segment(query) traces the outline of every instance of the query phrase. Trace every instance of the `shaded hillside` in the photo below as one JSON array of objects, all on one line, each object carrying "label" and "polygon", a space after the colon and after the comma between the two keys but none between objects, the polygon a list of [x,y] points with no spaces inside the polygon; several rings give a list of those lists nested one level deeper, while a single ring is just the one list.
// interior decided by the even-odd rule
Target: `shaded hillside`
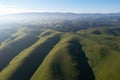
[{"label": "shaded hillside", "polygon": [[25,33],[21,30],[17,32],[9,38],[3,42],[1,43],[0,50],[0,71],[9,64],[10,61],[24,49],[28,47],[37,41],[39,39],[35,36],[33,36],[30,34]]},{"label": "shaded hillside", "polygon": [[114,36],[106,34],[100,34],[102,35],[98,34],[100,35],[96,34],[91,34],[91,30],[84,30],[86,31],[82,31],[76,32],[81,36],[80,40],[84,48],[84,50],[86,54],[86,55],[88,58],[88,60],[92,68],[96,78],[96,80],[119,80],[120,78],[119,76],[120,72],[119,73],[120,67],[120,63],[119,65],[120,57],[120,50],[119,52],[120,46],[119,42],[120,40],[120,36]]},{"label": "shaded hillside", "polygon": [[[87,61],[87,57],[86,59],[84,52],[83,53],[82,48],[76,36],[72,34],[64,34],[64,37],[62,37],[61,41],[52,49],[44,60],[42,64],[40,65],[38,69],[33,76],[31,80],[41,80],[39,79],[46,80],[81,80],[79,79],[86,80],[95,80],[94,74],[93,73]],[[42,75],[37,75],[40,74]],[[45,77],[46,76],[48,77]]]},{"label": "shaded hillside", "polygon": [[[23,51],[10,62],[10,66],[9,64],[8,66],[4,71],[3,69],[4,74],[3,72],[4,75],[6,71],[6,75],[7,73],[8,75],[3,77],[2,79],[4,80],[8,79],[9,80],[22,80],[20,79],[25,80],[29,80],[29,79],[33,74],[35,70],[36,70],[43,60],[44,58],[55,44],[59,41],[60,37],[59,39],[59,35],[53,35],[55,34],[48,36],[42,38],[42,36],[35,44]],[[9,74],[8,72],[9,69]],[[53,42],[50,42],[51,41]]]},{"label": "shaded hillside", "polygon": [[0,80],[119,80],[120,78],[119,73],[120,75],[120,63],[119,65],[120,57],[120,45],[119,41],[120,41],[119,31],[118,27],[104,28],[98,28],[83,30],[77,30],[77,32],[73,31],[66,32],[66,31],[46,29],[46,28],[42,29],[39,27],[23,27],[19,28],[16,28],[19,30],[15,33],[12,33],[9,38],[7,38],[1,43],[0,48]]}]

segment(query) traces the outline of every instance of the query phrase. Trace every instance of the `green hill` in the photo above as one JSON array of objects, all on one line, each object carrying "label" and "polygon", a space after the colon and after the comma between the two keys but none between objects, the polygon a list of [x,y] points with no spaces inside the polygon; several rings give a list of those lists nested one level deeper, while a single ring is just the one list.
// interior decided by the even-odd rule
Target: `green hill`
[{"label": "green hill", "polygon": [[0,80],[119,80],[120,78],[119,73],[120,75],[120,63],[119,65],[120,57],[120,42],[119,44],[120,39],[119,32],[118,28],[95,28],[84,30],[79,30],[76,32],[68,31],[70,32],[63,32],[58,30],[44,29],[30,28],[25,27],[21,28],[18,28],[18,32],[14,33],[8,38],[3,41],[0,46]]}]

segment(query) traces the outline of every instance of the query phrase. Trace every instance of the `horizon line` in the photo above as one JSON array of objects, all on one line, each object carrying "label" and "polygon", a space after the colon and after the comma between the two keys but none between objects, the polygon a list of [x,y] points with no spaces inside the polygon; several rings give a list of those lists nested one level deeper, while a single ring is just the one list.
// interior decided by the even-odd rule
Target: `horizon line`
[{"label": "horizon line", "polygon": [[24,14],[37,13],[57,13],[70,14],[119,14],[120,12],[84,12],[82,13],[83,12],[78,13],[80,12],[61,12],[63,11],[59,12],[53,12],[55,11],[51,12],[53,11],[47,12],[48,11],[44,12],[38,12],[40,11],[36,12],[18,12],[14,13],[2,14],[0,15],[9,15],[20,14]]}]

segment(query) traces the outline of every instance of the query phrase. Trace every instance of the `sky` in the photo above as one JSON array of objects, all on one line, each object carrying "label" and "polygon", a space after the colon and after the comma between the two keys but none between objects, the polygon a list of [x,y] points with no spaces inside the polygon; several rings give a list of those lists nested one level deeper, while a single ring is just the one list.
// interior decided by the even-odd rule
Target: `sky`
[{"label": "sky", "polygon": [[0,0],[0,15],[14,13],[18,13],[33,12],[62,12],[67,13],[65,12],[78,13],[119,13],[120,11],[120,0]]}]

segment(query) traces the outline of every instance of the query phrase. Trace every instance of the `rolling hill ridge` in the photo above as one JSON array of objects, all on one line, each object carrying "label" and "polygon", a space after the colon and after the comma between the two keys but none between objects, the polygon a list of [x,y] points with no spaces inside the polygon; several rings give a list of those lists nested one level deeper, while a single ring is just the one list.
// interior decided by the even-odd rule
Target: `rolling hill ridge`
[{"label": "rolling hill ridge", "polygon": [[119,64],[120,58],[120,13],[102,14],[84,14],[64,13],[23,13],[19,14],[16,14],[4,16],[0,18],[0,74],[0,80],[120,80],[120,62]]},{"label": "rolling hill ridge", "polygon": [[[120,69],[120,64],[118,64],[120,59],[119,48],[120,50],[120,44],[113,46],[108,46],[119,42],[120,38],[120,37],[112,34],[107,34],[104,30],[98,29],[97,31],[101,32],[101,34],[96,34],[96,29],[86,30],[82,30],[75,32],[77,33],[69,32],[63,32],[54,30],[46,29],[36,30],[38,29],[32,29],[22,28],[17,31],[18,32],[11,34],[13,35],[1,43],[0,50],[0,79],[3,80],[55,80],[81,80],[79,79],[86,80],[114,80],[112,79],[118,80],[120,79],[119,75],[120,73],[118,72]],[[116,38],[116,41],[112,40]],[[107,43],[109,42],[110,44]]]}]

